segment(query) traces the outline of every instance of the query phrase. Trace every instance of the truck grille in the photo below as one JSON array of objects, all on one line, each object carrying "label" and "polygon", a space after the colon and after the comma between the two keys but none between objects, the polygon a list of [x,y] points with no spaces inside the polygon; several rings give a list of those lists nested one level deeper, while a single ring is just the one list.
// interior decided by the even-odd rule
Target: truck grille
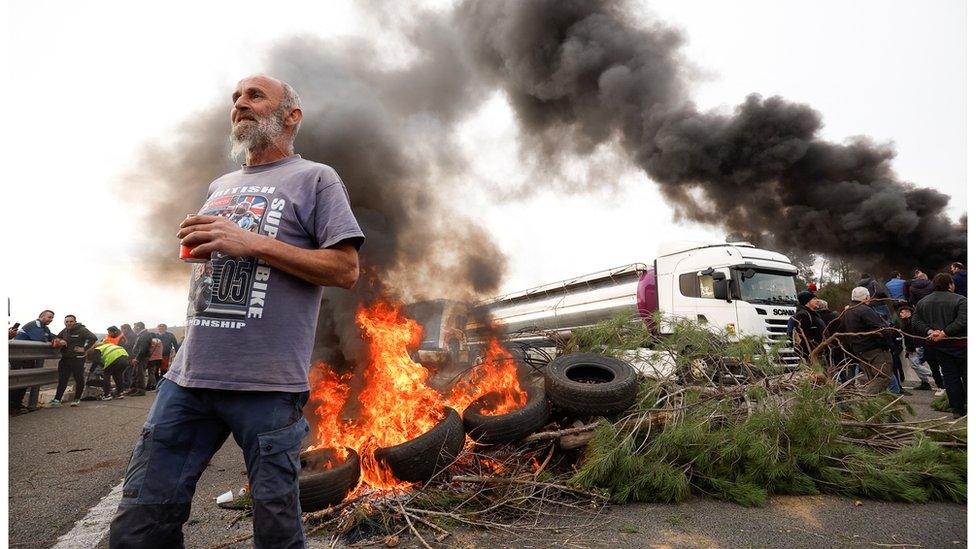
[{"label": "truck grille", "polygon": [[798,366],[800,359],[787,336],[787,329],[788,319],[778,318],[769,318],[768,316],[764,319],[766,330],[766,338],[769,343],[767,348],[771,350],[772,346],[786,341],[787,346],[779,349],[779,361],[785,365],[790,366]]}]

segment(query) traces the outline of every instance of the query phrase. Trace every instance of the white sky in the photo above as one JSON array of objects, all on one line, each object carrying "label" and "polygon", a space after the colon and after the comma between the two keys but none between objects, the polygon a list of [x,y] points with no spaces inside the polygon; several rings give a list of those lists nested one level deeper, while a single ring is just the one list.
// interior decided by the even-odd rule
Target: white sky
[{"label": "white sky", "polygon": [[[152,268],[136,262],[137,237],[144,236],[139,211],[112,194],[114,185],[137,161],[144,144],[167,141],[182,121],[226,95],[240,76],[262,71],[268,46],[296,32],[340,38],[370,32],[371,25],[346,2],[269,3],[249,2],[65,2],[10,0],[8,39],[8,99],[4,127],[17,129],[8,151],[5,181],[13,199],[7,201],[5,271],[12,321],[26,322],[46,307],[59,313],[52,328],[60,329],[63,314],[71,312],[95,331],[126,322],[182,324],[186,291],[153,287],[139,272]],[[730,109],[752,91],[810,103],[823,114],[826,137],[837,140],[858,134],[897,144],[895,167],[902,178],[951,194],[953,217],[966,211],[966,17],[964,1],[714,1],[654,3],[653,13],[687,32],[686,56],[704,75],[694,89],[694,99],[704,108]],[[708,227],[676,225],[654,184],[636,171],[626,176],[620,193],[570,197],[542,193],[530,202],[499,204],[486,195],[473,197],[464,209],[477,212],[511,260],[504,292],[635,261],[651,261],[660,242],[673,239],[722,239],[725,233]],[[472,177],[501,180],[517,169],[516,129],[505,101],[497,97],[465,123],[461,134],[469,153],[479,156]]]}]

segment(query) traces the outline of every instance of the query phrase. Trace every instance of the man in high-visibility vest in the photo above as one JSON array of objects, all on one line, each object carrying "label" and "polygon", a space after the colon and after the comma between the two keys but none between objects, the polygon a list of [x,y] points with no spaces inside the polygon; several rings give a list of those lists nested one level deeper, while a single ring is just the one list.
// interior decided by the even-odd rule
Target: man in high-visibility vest
[{"label": "man in high-visibility vest", "polygon": [[[124,387],[123,382],[123,373],[129,362],[128,352],[121,346],[109,343],[102,343],[95,346],[89,353],[94,367],[101,365],[103,372],[103,395],[100,400],[107,401],[114,399],[123,399],[122,391]],[[111,380],[115,381],[115,391],[112,395]]]}]

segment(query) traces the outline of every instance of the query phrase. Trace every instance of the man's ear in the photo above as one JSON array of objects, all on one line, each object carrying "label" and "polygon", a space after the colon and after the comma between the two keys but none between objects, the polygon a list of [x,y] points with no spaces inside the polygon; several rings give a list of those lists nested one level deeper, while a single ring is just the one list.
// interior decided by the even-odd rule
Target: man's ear
[{"label": "man's ear", "polygon": [[285,118],[284,122],[286,126],[294,126],[298,125],[301,121],[303,117],[303,113],[301,109],[296,107],[291,110]]}]

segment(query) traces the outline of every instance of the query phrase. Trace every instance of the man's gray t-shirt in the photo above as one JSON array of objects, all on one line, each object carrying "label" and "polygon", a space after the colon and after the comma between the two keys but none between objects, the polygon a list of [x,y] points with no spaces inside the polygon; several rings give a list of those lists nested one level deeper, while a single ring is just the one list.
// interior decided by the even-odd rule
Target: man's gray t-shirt
[{"label": "man's gray t-shirt", "polygon": [[[309,390],[308,372],[323,288],[272,267],[253,257],[232,257],[214,252],[209,262],[193,264],[185,339],[165,377],[185,387],[239,390],[300,392]],[[364,241],[363,234],[352,212],[345,186],[332,168],[294,155],[269,164],[246,166],[211,183],[201,214],[227,217],[244,229],[305,249],[328,248],[347,240],[358,248]]]}]

